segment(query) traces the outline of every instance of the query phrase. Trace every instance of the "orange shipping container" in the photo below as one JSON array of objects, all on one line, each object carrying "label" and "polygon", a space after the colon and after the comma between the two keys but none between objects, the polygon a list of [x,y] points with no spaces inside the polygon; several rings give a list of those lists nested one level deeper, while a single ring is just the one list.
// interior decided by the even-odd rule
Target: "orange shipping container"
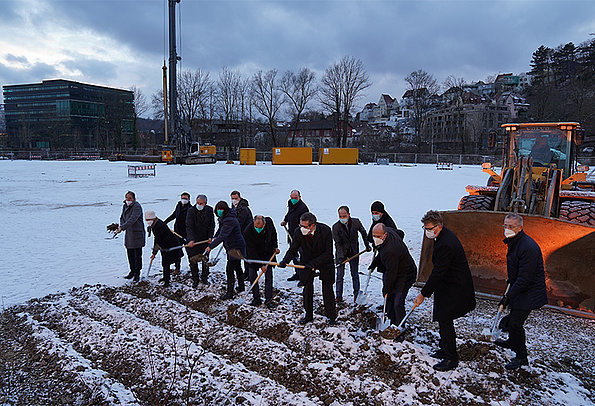
[{"label": "orange shipping container", "polygon": [[254,148],[240,148],[240,165],[255,165],[256,163],[256,149]]},{"label": "orange shipping container", "polygon": [[351,164],[358,165],[358,148],[319,148],[319,164]]},{"label": "orange shipping container", "polygon": [[285,164],[286,165],[293,165],[312,164],[312,148],[308,147],[277,147],[272,149],[272,164],[275,165]]},{"label": "orange shipping container", "polygon": [[210,146],[200,146],[199,149],[199,154],[216,154],[216,146],[212,145]]}]

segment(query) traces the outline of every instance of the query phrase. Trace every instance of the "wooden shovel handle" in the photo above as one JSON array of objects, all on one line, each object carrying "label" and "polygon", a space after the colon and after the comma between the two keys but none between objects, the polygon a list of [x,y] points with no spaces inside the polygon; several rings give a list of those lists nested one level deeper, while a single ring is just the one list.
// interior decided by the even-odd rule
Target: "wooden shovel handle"
[{"label": "wooden shovel handle", "polygon": [[349,258],[348,258],[339,264],[339,265],[343,265],[359,256],[368,251],[366,250],[364,250],[353,256]]}]

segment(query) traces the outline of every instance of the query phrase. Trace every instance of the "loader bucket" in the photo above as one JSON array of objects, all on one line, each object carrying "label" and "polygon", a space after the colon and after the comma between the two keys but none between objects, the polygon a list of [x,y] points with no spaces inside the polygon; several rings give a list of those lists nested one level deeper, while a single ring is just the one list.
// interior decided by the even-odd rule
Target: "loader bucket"
[{"label": "loader bucket", "polygon": [[[595,312],[595,227],[583,225],[549,217],[523,214],[524,231],[535,240],[541,249],[544,259],[548,300],[549,304],[556,307],[573,309],[591,313]],[[445,226],[455,233],[463,245],[473,277],[476,292],[502,296],[506,288],[507,270],[506,260],[507,246],[503,242],[503,224],[506,213],[501,212],[457,210],[442,212]],[[419,267],[418,283],[426,281],[432,269],[432,259],[433,241],[424,236]]]}]

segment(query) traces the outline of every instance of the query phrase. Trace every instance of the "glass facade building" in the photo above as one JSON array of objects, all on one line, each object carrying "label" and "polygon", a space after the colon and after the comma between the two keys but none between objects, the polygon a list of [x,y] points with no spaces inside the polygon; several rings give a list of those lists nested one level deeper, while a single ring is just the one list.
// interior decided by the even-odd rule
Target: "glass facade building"
[{"label": "glass facade building", "polygon": [[70,148],[74,147],[89,148],[107,148],[133,146],[135,137],[134,124],[134,96],[132,91],[87,84],[68,80],[56,79],[58,80],[46,80],[40,83],[3,86],[6,128],[9,144],[13,147],[33,147],[40,142],[48,143],[53,148]]}]

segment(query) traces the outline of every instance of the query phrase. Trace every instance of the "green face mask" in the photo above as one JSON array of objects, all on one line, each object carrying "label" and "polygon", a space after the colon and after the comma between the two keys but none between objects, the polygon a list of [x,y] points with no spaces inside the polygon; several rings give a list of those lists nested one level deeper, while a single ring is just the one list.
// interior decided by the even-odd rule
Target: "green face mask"
[{"label": "green face mask", "polygon": [[298,199],[292,199],[290,200],[293,205],[295,205],[298,201]]},{"label": "green face mask", "polygon": [[264,228],[265,227],[261,228],[254,227],[256,231],[256,232],[260,234],[264,229]]},{"label": "green face mask", "polygon": [[224,211],[219,209],[215,211],[217,212],[216,213],[218,217],[222,217]]}]

